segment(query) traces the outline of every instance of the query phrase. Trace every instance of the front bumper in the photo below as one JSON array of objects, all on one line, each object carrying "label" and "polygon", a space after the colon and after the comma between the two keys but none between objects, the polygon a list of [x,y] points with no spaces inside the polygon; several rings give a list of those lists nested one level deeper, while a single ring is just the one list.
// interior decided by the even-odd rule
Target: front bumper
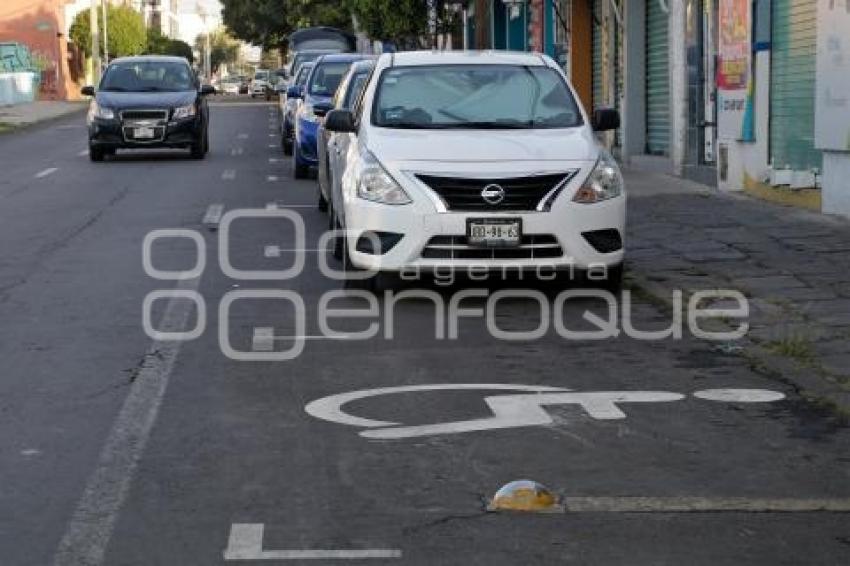
[{"label": "front bumper", "polygon": [[[591,205],[576,204],[566,199],[559,199],[549,212],[513,212],[491,213],[469,212],[438,212],[429,202],[397,206],[374,203],[355,197],[346,202],[346,226],[351,260],[356,267],[399,272],[406,269],[435,270],[446,268],[531,269],[539,268],[570,269],[585,269],[598,266],[614,266],[623,262],[626,206],[625,195]],[[520,246],[507,248],[484,248],[466,245],[467,219],[500,218],[521,219],[523,240]],[[404,236],[390,249],[381,255],[358,251],[358,242],[375,234],[400,234]],[[600,245],[599,234],[609,236],[606,247]],[[432,211],[423,213],[422,208],[431,205]],[[612,234],[615,246],[609,245]]]},{"label": "front bumper", "polygon": [[318,165],[317,143],[318,123],[296,117],[297,122],[296,129],[296,142],[298,145],[298,155],[299,161],[303,164],[314,166]]},{"label": "front bumper", "polygon": [[153,127],[154,137],[150,139],[134,139],[130,128],[125,126],[120,120],[109,120],[95,119],[88,126],[90,143],[95,146],[117,148],[172,147],[178,148],[187,147],[196,141],[201,136],[203,127],[200,117],[195,117],[183,120],[169,121]]}]

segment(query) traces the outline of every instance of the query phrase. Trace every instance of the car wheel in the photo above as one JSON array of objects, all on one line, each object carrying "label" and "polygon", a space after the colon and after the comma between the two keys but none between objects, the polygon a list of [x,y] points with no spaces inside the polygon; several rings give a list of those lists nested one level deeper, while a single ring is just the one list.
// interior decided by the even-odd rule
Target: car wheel
[{"label": "car wheel", "polygon": [[292,153],[293,169],[294,179],[306,179],[309,174],[309,166],[299,163],[299,154],[298,150],[297,145],[294,144],[293,152]]},{"label": "car wheel", "polygon": [[341,231],[343,230],[340,223],[337,219],[334,211],[331,211],[329,223],[329,228],[333,230],[339,230],[340,232],[335,235],[333,239],[333,243],[332,254],[335,259],[344,263],[349,268],[348,256],[346,249],[345,235]]},{"label": "car wheel", "polygon": [[317,204],[318,209],[323,212],[328,212],[328,202],[322,192],[321,187],[317,180],[317,191],[318,195]]},{"label": "car wheel", "polygon": [[89,157],[92,162],[100,162],[104,160],[104,152],[102,148],[98,148],[90,145],[89,148]]},{"label": "car wheel", "polygon": [[210,146],[209,143],[209,139],[208,130],[205,130],[204,139],[204,152],[206,155],[209,151]]},{"label": "car wheel", "polygon": [[282,144],[283,154],[286,156],[291,156],[293,152],[293,144],[292,140],[284,136],[282,140]]},{"label": "car wheel", "polygon": [[205,142],[202,137],[190,146],[190,154],[193,159],[203,159],[205,155]]}]

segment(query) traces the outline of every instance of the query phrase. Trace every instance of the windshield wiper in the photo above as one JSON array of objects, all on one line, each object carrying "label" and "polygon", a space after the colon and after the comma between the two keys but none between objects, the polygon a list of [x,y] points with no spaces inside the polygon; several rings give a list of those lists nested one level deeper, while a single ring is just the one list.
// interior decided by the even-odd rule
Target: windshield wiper
[{"label": "windshield wiper", "polygon": [[529,122],[509,121],[504,122],[498,121],[469,121],[463,122],[444,124],[439,124],[439,128],[448,129],[529,129],[533,128],[533,123]]}]

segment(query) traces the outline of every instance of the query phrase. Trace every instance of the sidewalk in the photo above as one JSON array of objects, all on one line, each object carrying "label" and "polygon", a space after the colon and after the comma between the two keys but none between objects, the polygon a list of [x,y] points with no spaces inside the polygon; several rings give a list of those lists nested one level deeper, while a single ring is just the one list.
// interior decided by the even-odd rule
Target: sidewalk
[{"label": "sidewalk", "polygon": [[35,102],[6,106],[0,106],[0,132],[30,125],[63,117],[74,113],[82,111],[88,107],[88,102],[44,101]]},{"label": "sidewalk", "polygon": [[[748,297],[750,306],[750,331],[739,354],[749,357],[755,368],[800,387],[801,392],[850,416],[850,220],[760,201],[738,194],[727,194],[681,179],[658,174],[626,169],[624,173],[630,198],[627,242],[630,285],[668,303],[675,288],[687,291],[723,288],[739,290]],[[738,351],[737,345],[729,345],[730,351]]]}]

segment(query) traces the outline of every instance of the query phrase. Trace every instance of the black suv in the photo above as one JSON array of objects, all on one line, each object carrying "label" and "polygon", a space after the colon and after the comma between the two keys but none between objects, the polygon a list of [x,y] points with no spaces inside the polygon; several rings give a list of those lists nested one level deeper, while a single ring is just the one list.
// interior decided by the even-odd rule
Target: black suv
[{"label": "black suv", "polygon": [[102,161],[105,155],[114,155],[118,148],[189,148],[193,158],[202,159],[209,149],[208,134],[208,107],[204,97],[216,91],[211,85],[200,85],[188,62],[184,58],[163,56],[141,56],[116,59],[107,67],[96,93],[92,86],[83,87],[82,93],[93,97],[87,119],[89,135],[89,153],[91,161]]}]

